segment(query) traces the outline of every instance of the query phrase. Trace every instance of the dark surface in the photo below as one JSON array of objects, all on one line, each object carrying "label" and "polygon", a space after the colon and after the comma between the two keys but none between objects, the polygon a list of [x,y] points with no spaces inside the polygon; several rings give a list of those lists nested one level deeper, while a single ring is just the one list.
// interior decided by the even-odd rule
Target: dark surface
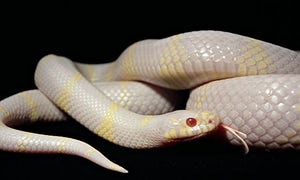
[{"label": "dark surface", "polygon": [[[133,4],[114,2],[110,4],[103,3],[99,4],[79,3],[68,1],[60,1],[60,3],[46,3],[30,4],[13,2],[9,4],[3,4],[1,14],[1,84],[0,95],[1,99],[21,91],[35,88],[33,77],[35,67],[39,59],[47,54],[52,53],[68,57],[76,61],[90,63],[103,63],[115,60],[126,47],[139,40],[163,38],[179,33],[197,30],[222,30],[249,36],[283,46],[292,49],[300,49],[299,16],[296,3],[292,4],[287,1],[281,2],[262,3],[258,1],[241,2],[237,4],[225,2],[221,3],[215,2],[200,4],[185,2],[178,3],[172,2],[168,5],[163,5],[159,2],[139,2],[135,8]],[[287,151],[279,152],[269,152],[251,149],[248,155],[243,155],[243,149],[231,146],[214,136],[168,148],[145,150],[136,150],[120,147],[107,142],[96,136],[71,119],[67,122],[59,123],[27,125],[19,128],[41,133],[67,136],[83,140],[101,151],[104,155],[128,169],[130,173],[126,175],[109,171],[86,160],[78,157],[63,155],[18,154],[0,151],[1,172],[0,179],[39,179],[44,178],[53,179],[82,178],[91,179],[159,179],[165,175],[170,179],[185,179],[189,178],[202,179],[214,178],[218,179],[247,178],[270,178],[283,177],[290,179],[298,175],[300,159],[300,153]]]}]

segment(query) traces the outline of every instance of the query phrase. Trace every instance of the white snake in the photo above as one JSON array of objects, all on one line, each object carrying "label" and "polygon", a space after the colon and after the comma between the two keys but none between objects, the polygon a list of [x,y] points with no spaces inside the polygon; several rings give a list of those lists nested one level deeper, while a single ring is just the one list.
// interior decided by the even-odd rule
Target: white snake
[{"label": "white snake", "polygon": [[[93,65],[76,63],[64,57],[49,55],[41,59],[36,69],[35,80],[38,90],[30,90],[8,97],[0,102],[0,149],[7,151],[39,153],[61,153],[77,155],[88,159],[106,168],[121,172],[128,172],[106,158],[97,150],[85,143],[71,138],[43,135],[18,130],[11,128],[18,124],[22,124],[26,121],[59,121],[67,118],[61,109],[90,130],[107,140],[119,145],[132,148],[147,148],[164,146],[185,140],[195,139],[217,129],[225,129],[225,137],[234,144],[241,144],[267,148],[291,148],[300,149],[300,58],[299,53],[282,47],[258,40],[230,33],[217,31],[199,31],[180,34],[160,40],[146,40],[135,43],[125,50],[117,60],[107,64]],[[165,88],[177,90],[191,89],[191,93],[185,110],[172,111],[175,101],[180,98]]]}]

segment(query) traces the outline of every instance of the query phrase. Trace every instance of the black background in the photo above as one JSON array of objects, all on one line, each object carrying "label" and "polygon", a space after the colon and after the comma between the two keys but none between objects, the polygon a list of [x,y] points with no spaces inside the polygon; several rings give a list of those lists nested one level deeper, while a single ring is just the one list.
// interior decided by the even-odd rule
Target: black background
[{"label": "black background", "polygon": [[[231,2],[201,1],[190,2],[186,1],[177,2],[173,1],[164,4],[160,1],[122,2],[96,3],[65,1],[43,3],[39,2],[31,3],[13,1],[9,4],[1,4],[1,57],[1,79],[0,98],[2,99],[21,91],[35,88],[33,77],[35,67],[39,59],[47,54],[52,53],[68,57],[76,61],[88,63],[103,63],[115,60],[126,47],[139,40],[164,38],[179,33],[198,30],[222,30],[253,37],[292,49],[300,49],[299,13],[296,4],[288,1],[272,1],[268,2],[252,1]],[[249,155],[243,155],[243,148],[233,147],[217,137],[208,137],[193,142],[185,143],[172,147],[160,149],[138,150],[124,148],[107,142],[96,136],[72,120],[67,122],[46,124],[40,123],[18,127],[22,129],[41,133],[68,136],[85,141],[101,151],[104,155],[128,169],[130,173],[126,175],[109,171],[86,160],[78,157],[63,155],[18,154],[0,151],[1,179],[39,179],[43,178],[56,179],[76,178],[97,179],[156,179],[165,176],[169,179],[186,179],[190,178],[201,179],[223,178],[227,179],[238,178],[268,178],[273,179],[277,177],[291,178],[298,175],[300,158],[299,152],[282,151],[270,152],[251,149]]]}]

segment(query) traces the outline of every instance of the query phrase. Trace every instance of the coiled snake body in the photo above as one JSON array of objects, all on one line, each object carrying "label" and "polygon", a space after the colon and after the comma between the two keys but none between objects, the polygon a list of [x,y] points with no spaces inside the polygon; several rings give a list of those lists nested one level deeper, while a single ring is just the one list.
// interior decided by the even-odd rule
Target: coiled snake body
[{"label": "coiled snake body", "polygon": [[[36,134],[13,129],[12,126],[29,121],[57,121],[67,119],[61,109],[96,134],[118,145],[133,148],[145,148],[158,147],[186,140],[194,139],[213,131],[218,127],[226,128],[226,138],[234,144],[241,144],[267,148],[291,148],[300,149],[300,56],[297,52],[265,42],[231,33],[216,31],[199,31],[180,34],[160,40],[148,40],[137,42],[126,49],[116,61],[106,64],[95,65],[76,63],[64,57],[52,55],[45,56],[38,64],[35,74],[35,80],[38,90],[25,91],[7,98],[0,102],[0,149],[8,151],[42,153],[64,153],[82,156],[106,168],[122,172],[128,171],[105,158],[99,151],[83,142],[69,138]],[[179,90],[186,89],[191,89],[191,93],[185,110],[179,110],[171,112],[178,97],[167,89]]]}]

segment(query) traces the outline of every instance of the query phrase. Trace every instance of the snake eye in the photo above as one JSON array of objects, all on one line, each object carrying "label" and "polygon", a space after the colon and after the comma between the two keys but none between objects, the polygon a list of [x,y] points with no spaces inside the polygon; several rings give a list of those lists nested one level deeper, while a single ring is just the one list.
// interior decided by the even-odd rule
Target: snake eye
[{"label": "snake eye", "polygon": [[197,124],[197,120],[194,118],[187,118],[186,121],[187,126],[192,127],[196,126]]}]

